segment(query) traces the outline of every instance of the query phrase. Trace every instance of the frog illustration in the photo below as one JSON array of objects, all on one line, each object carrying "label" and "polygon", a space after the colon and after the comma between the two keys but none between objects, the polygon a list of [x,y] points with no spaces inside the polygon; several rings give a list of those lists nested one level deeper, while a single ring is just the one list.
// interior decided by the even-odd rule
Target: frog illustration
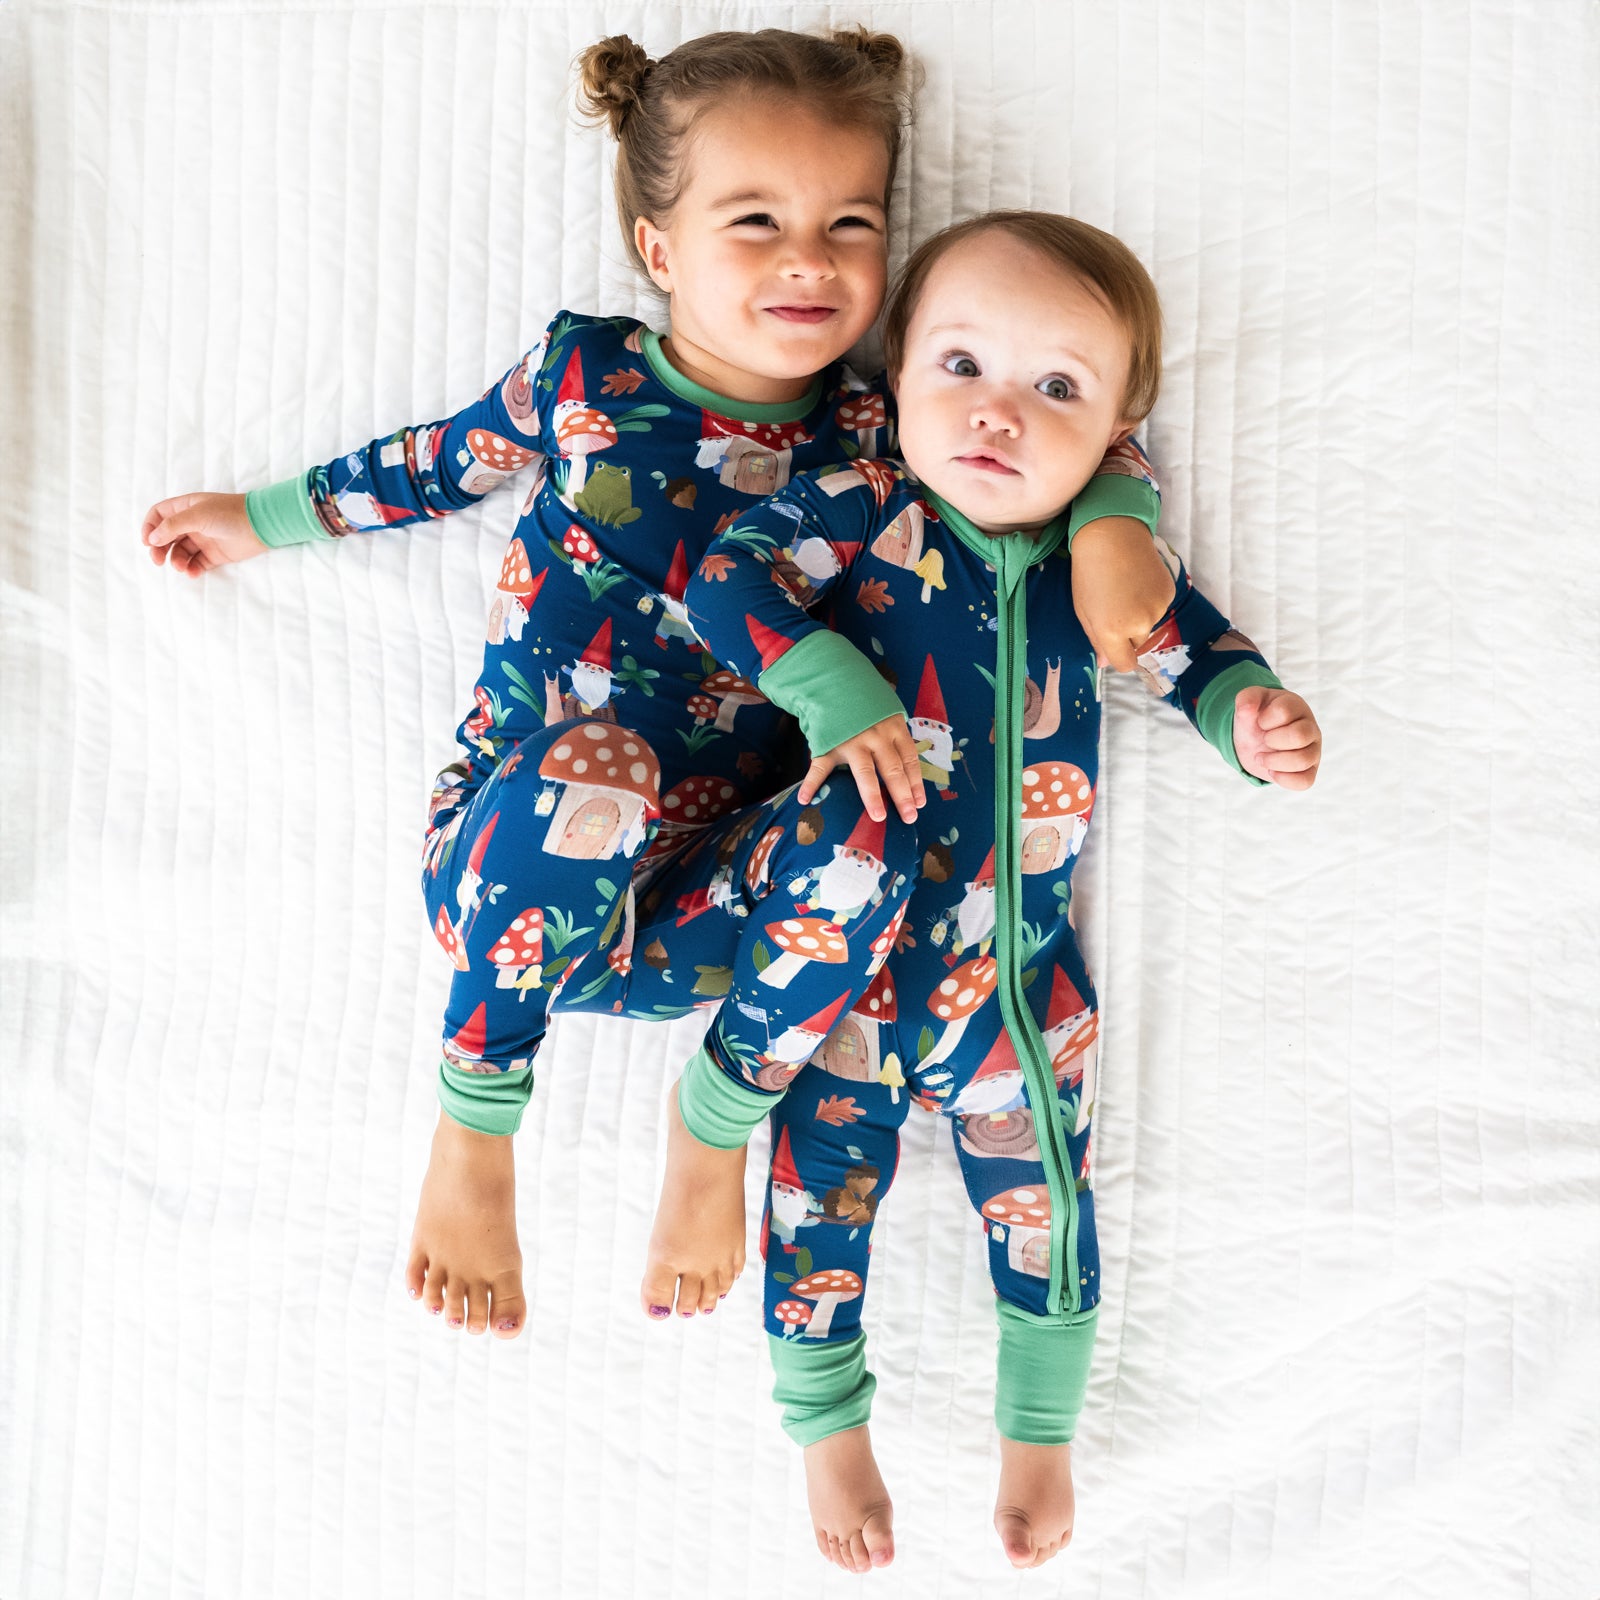
[{"label": "frog illustration", "polygon": [[574,503],[579,511],[594,521],[620,528],[640,517],[641,511],[632,504],[630,468],[600,464],[594,467],[585,486],[574,497]]}]

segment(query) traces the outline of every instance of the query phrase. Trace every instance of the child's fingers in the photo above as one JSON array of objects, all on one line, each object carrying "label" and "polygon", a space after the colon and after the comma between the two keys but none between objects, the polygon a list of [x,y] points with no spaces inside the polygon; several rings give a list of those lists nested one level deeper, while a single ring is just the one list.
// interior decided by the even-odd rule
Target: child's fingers
[{"label": "child's fingers", "polygon": [[1258,723],[1263,730],[1276,729],[1301,718],[1307,714],[1309,708],[1299,696],[1288,692],[1265,690],[1265,697],[1258,710]]},{"label": "child's fingers", "polygon": [[854,775],[863,804],[871,820],[882,821],[887,818],[871,755],[862,750],[852,750],[848,757],[850,769]]},{"label": "child's fingers", "polygon": [[1264,761],[1268,771],[1274,774],[1302,772],[1316,768],[1320,760],[1320,750],[1314,745],[1290,751],[1271,751]]},{"label": "child's fingers", "polygon": [[826,755],[813,758],[799,786],[797,798],[802,805],[810,803],[816,793],[833,769],[834,763],[832,752]]},{"label": "child's fingers", "polygon": [[919,759],[915,744],[911,738],[908,726],[902,723],[892,734],[892,753],[904,772],[916,808],[921,809],[926,803],[926,792]]},{"label": "child's fingers", "polygon": [[1264,729],[1264,741],[1268,748],[1275,750],[1289,750],[1309,745],[1316,741],[1319,731],[1315,722],[1309,717],[1302,717],[1284,726]]},{"label": "child's fingers", "polygon": [[1273,769],[1269,773],[1270,779],[1275,785],[1291,791],[1302,791],[1311,787],[1316,777],[1316,767],[1312,766],[1309,770],[1297,772],[1281,772]]},{"label": "child's fingers", "polygon": [[903,759],[892,750],[875,754],[874,758],[878,771],[882,776],[883,784],[902,819],[908,823],[916,821],[917,801]]}]

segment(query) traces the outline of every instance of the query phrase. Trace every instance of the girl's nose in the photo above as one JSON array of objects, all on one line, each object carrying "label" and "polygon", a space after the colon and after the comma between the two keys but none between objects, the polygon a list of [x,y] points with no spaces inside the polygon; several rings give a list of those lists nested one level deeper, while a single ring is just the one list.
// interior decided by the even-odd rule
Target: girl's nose
[{"label": "girl's nose", "polygon": [[781,269],[784,275],[810,279],[815,278],[824,279],[833,277],[835,270],[832,255],[825,240],[819,237],[794,237],[789,242],[789,247],[784,256]]}]

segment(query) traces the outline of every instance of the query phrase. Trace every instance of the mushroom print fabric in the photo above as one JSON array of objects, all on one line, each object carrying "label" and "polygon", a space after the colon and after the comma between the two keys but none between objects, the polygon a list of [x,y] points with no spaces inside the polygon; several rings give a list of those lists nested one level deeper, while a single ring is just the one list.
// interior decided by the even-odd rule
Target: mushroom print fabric
[{"label": "mushroom print fabric", "polygon": [[[813,745],[839,703],[894,687],[920,751],[931,797],[920,815],[918,877],[885,965],[771,1110],[774,1152],[763,1227],[768,1333],[798,1346],[857,1338],[874,1220],[895,1172],[899,1129],[911,1104],[948,1115],[969,1198],[983,1225],[994,1286],[1002,1299],[1038,1316],[1089,1310],[1101,1295],[1088,1161],[1098,1032],[1095,995],[1068,916],[1073,871],[1094,808],[1101,711],[1095,656],[1073,610],[1067,514],[1037,537],[984,535],[886,461],[872,460],[803,476],[715,543],[686,591],[691,621],[719,658],[796,714]],[[1231,710],[1237,687],[1276,680],[1252,646],[1202,597],[1166,547],[1176,600],[1146,649],[1145,673],[1232,761]]]},{"label": "mushroom print fabric", "polygon": [[[916,831],[892,813],[884,822],[867,817],[851,778],[827,783],[810,804],[801,807],[794,788],[701,827],[669,854],[650,856],[642,847],[654,829],[656,763],[641,738],[616,724],[576,719],[529,737],[446,825],[450,835],[424,872],[424,893],[436,937],[456,968],[447,1010],[440,1097],[453,1117],[489,1133],[514,1131],[532,1086],[532,1063],[552,1009],[602,1011],[658,1021],[700,1008],[720,1008],[707,1045],[725,1072],[751,1092],[776,1098],[841,1019],[862,1001],[893,943],[915,873]],[[597,829],[616,831],[616,853],[573,852],[571,840],[592,844]]]}]

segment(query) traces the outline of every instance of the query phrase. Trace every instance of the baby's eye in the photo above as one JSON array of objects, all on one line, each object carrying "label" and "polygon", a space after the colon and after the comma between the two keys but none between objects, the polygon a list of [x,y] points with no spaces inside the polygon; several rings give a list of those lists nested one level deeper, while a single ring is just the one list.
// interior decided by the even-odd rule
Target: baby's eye
[{"label": "baby's eye", "polygon": [[944,370],[954,375],[964,377],[973,377],[979,375],[979,369],[974,359],[967,355],[957,352],[945,356],[941,364]]},{"label": "baby's eye", "polygon": [[1075,397],[1076,391],[1070,381],[1062,377],[1056,376],[1042,381],[1037,387],[1050,398],[1064,401]]},{"label": "baby's eye", "polygon": [[869,219],[864,217],[851,215],[840,219],[833,226],[838,227],[861,228],[873,229],[876,225]]}]

